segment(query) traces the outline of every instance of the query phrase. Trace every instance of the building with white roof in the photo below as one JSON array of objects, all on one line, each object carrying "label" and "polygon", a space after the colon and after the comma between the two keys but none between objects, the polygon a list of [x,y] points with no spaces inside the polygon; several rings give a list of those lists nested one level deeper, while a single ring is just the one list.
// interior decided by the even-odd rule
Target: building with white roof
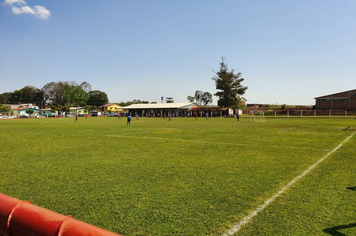
[{"label": "building with white roof", "polygon": [[196,107],[198,106],[194,103],[157,103],[153,104],[132,104],[128,106],[122,107],[123,110],[127,110],[130,115],[148,116],[152,117],[159,116],[164,116],[165,113],[168,117],[168,114],[173,114],[176,116],[188,116],[189,113],[191,109]]}]

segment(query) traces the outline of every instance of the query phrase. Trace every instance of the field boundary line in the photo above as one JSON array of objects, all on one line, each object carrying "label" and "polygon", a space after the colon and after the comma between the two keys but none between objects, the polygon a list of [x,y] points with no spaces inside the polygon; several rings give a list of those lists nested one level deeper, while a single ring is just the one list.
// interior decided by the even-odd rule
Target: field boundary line
[{"label": "field boundary line", "polygon": [[[164,138],[155,137],[139,136],[116,135],[115,135],[108,135],[106,136],[117,137],[127,138],[146,139],[166,140],[174,141],[189,142],[205,143],[210,144],[230,145],[237,146],[242,146],[261,147],[265,147],[267,146],[271,148],[281,148],[281,146],[262,145],[238,143],[218,142],[211,141],[191,140],[180,139]],[[290,147],[282,147],[285,148],[295,149],[308,150],[328,151],[331,151],[328,149],[308,148],[302,147],[292,147],[288,146]]]},{"label": "field boundary line", "polygon": [[292,185],[307,174],[330,155],[335,152],[354,135],[356,134],[356,132],[354,132],[347,138],[335,148],[320,159],[299,175],[287,184],[280,190],[270,198],[267,200],[253,211],[242,219],[241,221],[235,224],[224,234],[223,233],[224,236],[228,235],[232,235],[236,233],[245,225],[249,223],[251,219],[259,213],[272,202],[283,193],[289,189]]}]

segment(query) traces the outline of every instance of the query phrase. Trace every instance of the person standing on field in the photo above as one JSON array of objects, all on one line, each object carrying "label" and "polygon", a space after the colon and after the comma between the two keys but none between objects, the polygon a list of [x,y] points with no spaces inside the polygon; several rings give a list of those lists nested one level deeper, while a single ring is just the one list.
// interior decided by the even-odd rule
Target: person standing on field
[{"label": "person standing on field", "polygon": [[132,116],[128,115],[127,120],[127,125],[130,125],[131,117]]},{"label": "person standing on field", "polygon": [[238,112],[236,113],[237,121],[239,121],[239,113]]}]

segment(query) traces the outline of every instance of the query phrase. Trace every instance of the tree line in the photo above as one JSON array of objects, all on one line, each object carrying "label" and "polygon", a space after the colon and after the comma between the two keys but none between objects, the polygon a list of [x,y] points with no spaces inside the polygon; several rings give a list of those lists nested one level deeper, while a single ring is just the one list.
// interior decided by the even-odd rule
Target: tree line
[{"label": "tree line", "polygon": [[[109,102],[108,97],[106,93],[98,90],[92,90],[92,86],[85,81],[78,85],[76,82],[61,81],[59,82],[49,82],[40,89],[33,86],[26,86],[13,92],[7,92],[0,94],[0,104],[15,104],[32,103],[42,108],[46,108],[49,106],[52,110],[65,111],[69,111],[70,107],[80,106],[90,110],[95,110],[99,107]],[[235,73],[234,70],[229,71],[223,56],[220,64],[220,70],[213,73],[217,74],[211,79],[215,81],[217,91],[214,95],[218,97],[218,106],[223,107],[230,107],[234,108],[238,107],[241,102],[241,98],[240,95],[243,95],[247,89],[247,87],[242,86],[241,83],[245,79],[241,78],[241,73]],[[195,102],[199,105],[209,105],[212,101],[212,93],[196,90],[194,96],[188,96],[187,100],[191,102]],[[119,103],[120,105],[125,106],[136,103],[150,103],[147,101],[143,101],[135,99],[132,101]],[[173,98],[166,98],[167,102],[174,102]]]},{"label": "tree line", "polygon": [[98,90],[93,90],[89,83],[85,82],[78,84],[75,82],[62,81],[58,82],[52,82],[48,83],[40,89],[33,86],[26,86],[13,92],[6,92],[0,95],[0,104],[17,104],[32,103],[42,108],[46,108],[49,106],[52,110],[69,111],[69,108],[73,106],[87,106],[87,108],[97,107],[108,103],[108,97],[106,93]]},{"label": "tree line", "polygon": [[[86,82],[79,84],[75,82],[62,81],[58,82],[52,82],[48,83],[40,89],[33,86],[26,86],[13,92],[7,92],[0,94],[0,111],[9,113],[10,109],[6,104],[26,104],[30,103],[35,105],[42,109],[50,107],[54,111],[61,111],[68,112],[71,107],[83,107],[88,110],[97,110],[97,108],[109,102],[108,97],[106,93],[98,90],[92,90],[92,86]],[[137,99],[131,101],[117,103],[123,106],[127,106],[131,104],[142,103],[149,103],[148,101],[144,101]]]}]

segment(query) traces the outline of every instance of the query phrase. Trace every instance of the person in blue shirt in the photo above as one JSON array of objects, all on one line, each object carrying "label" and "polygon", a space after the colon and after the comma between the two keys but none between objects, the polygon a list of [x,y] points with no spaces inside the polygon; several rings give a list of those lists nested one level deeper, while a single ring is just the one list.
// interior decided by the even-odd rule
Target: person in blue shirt
[{"label": "person in blue shirt", "polygon": [[131,118],[130,114],[127,118],[127,125],[130,125]]}]

